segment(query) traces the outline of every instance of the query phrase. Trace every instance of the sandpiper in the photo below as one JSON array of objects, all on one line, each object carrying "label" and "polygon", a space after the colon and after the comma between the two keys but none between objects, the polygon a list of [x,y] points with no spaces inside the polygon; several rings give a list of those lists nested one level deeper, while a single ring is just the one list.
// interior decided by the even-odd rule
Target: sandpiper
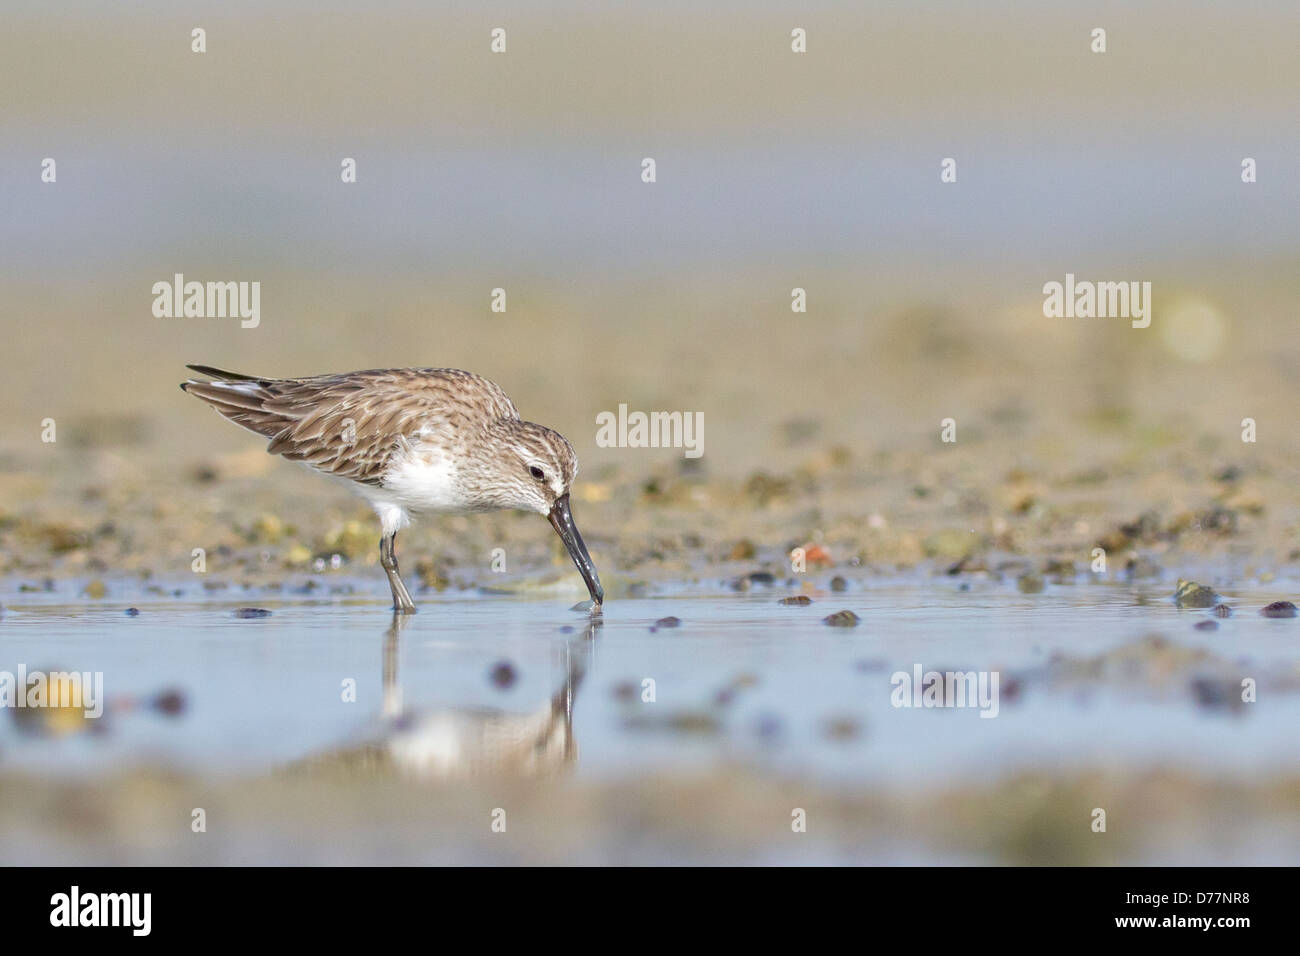
[{"label": "sandpiper", "polygon": [[399,573],[395,547],[396,533],[420,514],[467,514],[515,508],[547,515],[588,587],[593,609],[603,604],[603,591],[595,568],[570,513],[570,491],[578,466],[573,446],[556,431],[521,419],[514,405],[498,385],[473,373],[454,369],[412,368],[361,371],[275,380],[197,365],[186,367],[213,380],[188,380],[179,387],[204,401],[232,421],[271,440],[266,451],[302,463],[319,472],[350,481],[373,506],[381,522],[380,561],[386,573],[396,612],[413,613],[416,609]]}]

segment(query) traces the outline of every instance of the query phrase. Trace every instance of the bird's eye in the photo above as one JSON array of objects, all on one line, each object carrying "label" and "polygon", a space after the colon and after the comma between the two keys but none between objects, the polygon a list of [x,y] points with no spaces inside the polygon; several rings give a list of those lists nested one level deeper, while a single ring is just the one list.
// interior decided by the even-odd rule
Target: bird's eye
[{"label": "bird's eye", "polygon": [[541,468],[535,465],[529,467],[529,474],[535,479],[541,481],[545,481],[545,474]]}]

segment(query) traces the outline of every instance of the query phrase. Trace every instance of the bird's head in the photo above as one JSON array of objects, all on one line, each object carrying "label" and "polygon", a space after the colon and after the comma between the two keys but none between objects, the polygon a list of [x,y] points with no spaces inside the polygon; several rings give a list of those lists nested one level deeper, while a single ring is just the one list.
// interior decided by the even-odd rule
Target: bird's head
[{"label": "bird's head", "polygon": [[577,456],[568,440],[552,429],[530,422],[502,419],[490,431],[488,445],[492,448],[490,476],[485,474],[482,489],[494,507],[532,511],[546,516],[562,540],[587,585],[592,601],[599,606],[603,601],[603,589],[584,542],[573,521],[570,506],[570,490],[577,473]]}]

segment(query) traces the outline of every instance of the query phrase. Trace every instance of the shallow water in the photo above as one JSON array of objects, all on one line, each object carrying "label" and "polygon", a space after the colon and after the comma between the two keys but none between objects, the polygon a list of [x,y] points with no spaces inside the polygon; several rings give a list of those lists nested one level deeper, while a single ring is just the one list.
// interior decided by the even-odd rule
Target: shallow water
[{"label": "shallow water", "polygon": [[[1008,582],[915,578],[857,584],[847,593],[814,592],[811,606],[785,608],[776,601],[795,592],[778,586],[741,593],[710,587],[610,603],[595,627],[564,598],[527,599],[470,593],[419,596],[420,613],[394,627],[378,582],[327,579],[355,587],[355,595],[316,597],[251,592],[200,599],[165,598],[115,585],[113,601],[69,603],[67,584],[54,593],[7,593],[0,628],[0,668],[102,670],[109,707],[100,732],[51,737],[20,733],[12,713],[0,723],[0,754],[6,767],[82,774],[140,762],[237,775],[347,753],[366,741],[381,741],[399,765],[427,775],[570,773],[590,778],[739,765],[767,773],[837,785],[950,785],[995,777],[1014,769],[1160,765],[1248,777],[1300,768],[1300,746],[1293,731],[1300,716],[1300,620],[1265,620],[1258,607],[1287,593],[1286,584],[1226,593],[1238,612],[1211,632],[1193,629],[1209,612],[1174,608],[1164,584],[1142,592],[1120,585],[1049,585],[1042,594],[1022,595]],[[899,708],[891,703],[891,674],[929,669],[999,672],[997,717],[980,718],[980,708]],[[1259,701],[1241,705],[1196,693],[1194,682],[1207,676],[1233,689],[1243,676],[1257,680]],[[173,718],[140,708],[120,713],[120,703],[170,688],[181,690],[186,708]],[[843,608],[861,616],[854,628],[827,628],[820,619]],[[515,680],[504,689],[490,678],[494,665],[510,662]],[[270,617],[240,620],[232,612],[247,605],[269,609]],[[645,679],[654,680],[655,702],[639,700]],[[1104,666],[1062,664],[1108,654]],[[681,619],[679,627],[651,627],[668,614]],[[355,702],[343,701],[346,680],[356,680]],[[1142,642],[1153,633],[1168,639],[1160,650]]]}]

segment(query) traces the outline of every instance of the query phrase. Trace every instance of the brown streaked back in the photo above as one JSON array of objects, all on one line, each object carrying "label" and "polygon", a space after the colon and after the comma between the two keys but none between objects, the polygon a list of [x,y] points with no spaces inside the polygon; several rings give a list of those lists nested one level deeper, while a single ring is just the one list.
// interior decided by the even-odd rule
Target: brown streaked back
[{"label": "brown streaked back", "polygon": [[499,419],[519,420],[517,409],[498,385],[473,373],[452,369],[413,368],[360,371],[299,378],[267,379],[190,364],[190,369],[213,377],[213,381],[189,380],[180,388],[209,404],[225,417],[247,429],[270,439],[267,452],[304,463],[322,472],[377,486],[393,451],[426,429],[448,434],[480,431]]}]

